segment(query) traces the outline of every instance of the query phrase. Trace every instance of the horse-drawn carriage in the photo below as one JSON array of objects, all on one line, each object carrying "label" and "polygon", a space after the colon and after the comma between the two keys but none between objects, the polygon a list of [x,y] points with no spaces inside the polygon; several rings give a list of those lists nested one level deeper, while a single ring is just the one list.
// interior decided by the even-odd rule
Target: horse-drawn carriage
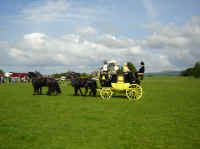
[{"label": "horse-drawn carriage", "polygon": [[[68,79],[69,77],[72,82],[72,86],[74,87],[74,95],[78,97],[78,90],[82,96],[83,94],[80,88],[85,88],[85,93],[84,95],[86,96],[88,92],[88,89],[90,89],[90,93],[94,96],[96,96],[96,91],[99,93],[101,98],[107,100],[111,98],[114,93],[120,93],[124,95],[129,99],[127,100],[137,100],[141,99],[142,95],[142,88],[140,85],[140,81],[138,76],[138,72],[120,70],[120,66],[115,63],[115,61],[110,61],[112,62],[108,63],[110,65],[104,64],[107,65],[105,70],[102,66],[101,68],[96,74],[95,78],[84,78],[80,77],[80,73],[78,76],[77,73],[72,73],[68,74]],[[99,80],[101,87],[97,87],[97,80]],[[122,67],[125,68],[125,65]]]},{"label": "horse-drawn carriage", "polygon": [[[111,85],[106,85],[99,89],[98,90],[102,99],[109,100],[115,92],[116,93],[120,93],[124,95],[129,99],[127,100],[139,100],[142,96],[142,92],[143,94],[142,88],[137,82],[137,80],[132,80],[128,82],[126,80],[126,75],[125,75],[119,74],[121,75],[116,75],[114,81],[111,80],[109,84]],[[106,76],[103,76],[103,80],[105,77]]]}]

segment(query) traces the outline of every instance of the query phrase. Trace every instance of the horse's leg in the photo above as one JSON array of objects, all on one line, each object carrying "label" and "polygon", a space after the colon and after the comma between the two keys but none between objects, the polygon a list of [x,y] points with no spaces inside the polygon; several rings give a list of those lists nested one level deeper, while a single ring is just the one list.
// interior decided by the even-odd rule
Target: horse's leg
[{"label": "horse's leg", "polygon": [[35,89],[35,94],[38,95],[39,95],[39,88],[36,84]]},{"label": "horse's leg", "polygon": [[52,87],[52,92],[55,94],[53,95],[57,95],[57,92],[55,87],[56,86]]},{"label": "horse's leg", "polygon": [[39,88],[40,94],[41,96],[42,94],[42,87]]},{"label": "horse's leg", "polygon": [[55,82],[54,85],[54,90],[56,96],[59,92],[59,86],[58,82]]},{"label": "horse's leg", "polygon": [[92,88],[93,97],[94,96],[96,96],[96,88]]},{"label": "horse's leg", "polygon": [[78,89],[75,85],[74,90],[74,96],[77,96],[78,94],[77,95]]},{"label": "horse's leg", "polygon": [[90,86],[90,94],[89,92],[90,96],[92,96],[90,95],[96,96],[96,89],[93,84]]},{"label": "horse's leg", "polygon": [[37,95],[41,94],[40,93],[40,90],[38,86],[36,89]]},{"label": "horse's leg", "polygon": [[37,87],[32,87],[34,88],[33,95],[35,95],[37,91],[36,88]]},{"label": "horse's leg", "polygon": [[85,93],[84,96],[86,96],[88,92],[88,87],[86,85],[85,89]]},{"label": "horse's leg", "polygon": [[55,90],[53,85],[51,83],[48,87],[49,89],[49,95],[53,95],[52,94]]},{"label": "horse's leg", "polygon": [[62,94],[60,93],[62,92],[60,87],[58,83],[58,93]]},{"label": "horse's leg", "polygon": [[56,95],[61,93],[61,89],[58,83],[56,85],[55,91],[56,89]]},{"label": "horse's leg", "polygon": [[55,97],[58,93],[57,90],[57,86],[55,82],[52,87],[52,92],[53,90]]},{"label": "horse's leg", "polygon": [[53,91],[53,88],[51,86],[50,89],[49,95],[52,95]]},{"label": "horse's leg", "polygon": [[80,87],[78,88],[81,94],[82,97],[83,95],[81,88]]},{"label": "horse's leg", "polygon": [[[97,84],[95,80],[91,85],[91,91],[94,97],[95,95],[96,97],[96,95],[97,89],[96,91],[97,87]],[[110,80],[110,82],[111,82],[111,81]]]},{"label": "horse's leg", "polygon": [[50,95],[51,94],[51,90],[49,86],[48,87],[47,95]]}]

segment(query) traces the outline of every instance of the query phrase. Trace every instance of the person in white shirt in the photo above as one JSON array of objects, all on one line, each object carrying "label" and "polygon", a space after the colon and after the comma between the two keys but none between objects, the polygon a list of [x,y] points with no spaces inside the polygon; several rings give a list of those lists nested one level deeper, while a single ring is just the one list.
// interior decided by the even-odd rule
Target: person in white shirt
[{"label": "person in white shirt", "polygon": [[107,61],[104,61],[103,70],[105,72],[109,71],[108,70],[108,66]]}]

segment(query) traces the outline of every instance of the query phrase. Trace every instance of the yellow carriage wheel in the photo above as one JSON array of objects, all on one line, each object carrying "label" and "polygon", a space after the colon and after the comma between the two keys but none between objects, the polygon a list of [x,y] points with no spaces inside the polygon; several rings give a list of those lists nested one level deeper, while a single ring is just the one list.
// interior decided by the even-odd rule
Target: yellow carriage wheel
[{"label": "yellow carriage wheel", "polygon": [[134,88],[128,88],[130,89],[126,89],[126,96],[130,102],[130,100],[136,100],[136,96],[137,98],[136,93],[136,92]]},{"label": "yellow carriage wheel", "polygon": [[100,95],[102,99],[104,99],[109,100],[111,97],[113,93],[111,89],[112,88],[102,88],[100,91]]},{"label": "yellow carriage wheel", "polygon": [[134,90],[135,94],[135,97],[131,99],[137,100],[141,99],[143,92],[142,87],[140,85],[136,84],[131,84],[129,88],[130,89]]}]

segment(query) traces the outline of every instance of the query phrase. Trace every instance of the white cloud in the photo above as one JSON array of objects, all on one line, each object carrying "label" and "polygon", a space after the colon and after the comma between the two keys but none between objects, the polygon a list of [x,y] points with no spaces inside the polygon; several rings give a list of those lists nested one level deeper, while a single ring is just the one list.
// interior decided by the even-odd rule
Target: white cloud
[{"label": "white cloud", "polygon": [[12,45],[8,42],[4,41],[0,41],[0,60],[1,68],[0,69],[4,69],[1,67],[6,67],[15,64],[13,65],[18,65],[18,61],[17,61],[14,59],[9,54],[11,46]]},{"label": "white cloud", "polygon": [[177,27],[177,26],[171,24],[167,25],[161,25],[163,24],[158,25],[160,26],[158,30],[154,30],[152,35],[146,38],[143,42],[144,47],[156,50],[161,52],[168,56],[169,59],[172,64],[179,66],[181,65],[184,66],[188,65],[188,66],[193,64],[200,59],[200,54],[199,50],[200,44],[199,40],[200,38],[200,17],[193,17],[191,20],[181,27]]},{"label": "white cloud", "polygon": [[42,42],[44,38],[48,37],[44,34],[40,33],[31,33],[33,34],[28,34],[24,35],[24,39],[29,40],[33,40],[34,39],[40,42]]},{"label": "white cloud", "polygon": [[100,67],[104,60],[110,60],[115,59],[121,64],[126,61],[132,61],[137,67],[142,59],[145,63],[147,68],[147,72],[161,71],[166,70],[183,69],[194,64],[194,63],[200,59],[200,49],[199,51],[200,43],[199,41],[200,37],[200,17],[194,17],[184,25],[180,27],[171,24],[165,25],[159,24],[159,28],[156,32],[154,25],[151,25],[153,33],[144,40],[135,40],[128,38],[119,37],[109,34],[101,34],[94,28],[90,26],[85,28],[77,29],[77,32],[72,34],[66,34],[62,36],[52,37],[43,33],[33,33],[24,35],[24,39],[14,43],[0,42],[0,46],[1,54],[0,58],[1,64],[7,65],[7,64],[18,67],[21,69],[32,71],[39,68],[40,72],[51,72],[72,70],[85,72],[93,71]]},{"label": "white cloud", "polygon": [[38,22],[39,21],[49,21],[64,17],[65,14],[69,7],[69,4],[64,0],[47,0],[42,4],[38,3],[34,3],[27,8],[26,8],[21,12],[25,15],[26,19],[27,19]]},{"label": "white cloud", "polygon": [[84,34],[96,34],[97,33],[96,29],[92,28],[94,27],[89,26],[87,27],[85,27],[77,29],[77,33]]},{"label": "white cloud", "polygon": [[57,21],[61,22],[72,21],[76,21],[80,22],[84,20],[85,21],[91,22],[96,19],[97,15],[97,14],[101,14],[105,12],[104,11],[103,8],[101,11],[101,9],[97,11],[96,10],[95,8],[86,8],[80,7],[76,5],[74,7],[73,3],[66,0],[46,0],[42,3],[37,1],[35,3],[34,1],[28,6],[24,8],[21,12],[21,13],[25,20],[30,21],[33,23],[55,22]]},{"label": "white cloud", "polygon": [[[43,72],[47,68],[52,68],[54,65],[55,70],[53,71],[57,71],[63,68],[63,71],[69,70],[86,71],[93,71],[99,68],[104,60],[108,60],[115,59],[119,62],[122,63],[126,61],[131,61],[137,65],[138,65],[140,61],[145,59],[145,62],[149,63],[148,66],[152,63],[157,63],[161,60],[166,62],[159,63],[162,65],[167,66],[166,63],[168,64],[168,59],[158,58],[157,61],[154,57],[155,55],[148,51],[144,49],[138,44],[134,40],[123,38],[118,38],[114,36],[106,34],[92,34],[95,38],[87,38],[81,34],[67,34],[58,38],[50,37],[42,33],[33,33],[24,35],[24,40],[18,41],[10,48],[9,52],[9,56],[10,56],[21,64],[22,67],[26,67],[30,66],[33,68],[43,67]],[[155,54],[159,57],[162,57],[162,54]],[[149,57],[147,56],[152,55]]]}]

